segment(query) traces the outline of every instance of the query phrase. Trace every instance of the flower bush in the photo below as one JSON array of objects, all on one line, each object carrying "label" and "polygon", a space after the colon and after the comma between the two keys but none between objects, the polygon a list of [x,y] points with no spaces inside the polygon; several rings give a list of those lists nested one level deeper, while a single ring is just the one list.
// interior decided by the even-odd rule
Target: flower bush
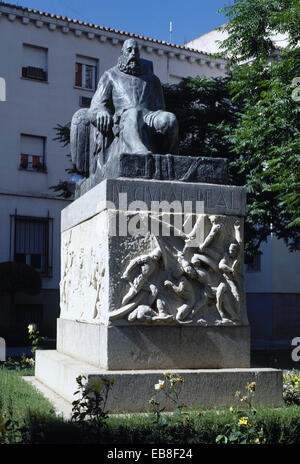
[{"label": "flower bush", "polygon": [[236,407],[230,407],[229,409],[233,416],[233,423],[225,425],[225,433],[219,434],[216,438],[216,443],[223,444],[265,444],[265,439],[263,429],[257,422],[256,417],[256,410],[253,406],[253,401],[255,393],[256,383],[254,382],[249,382],[246,387],[246,394],[242,395],[238,390],[235,394],[235,397],[239,399],[244,405],[243,409]]},{"label": "flower bush", "polygon": [[85,421],[87,420],[99,430],[108,416],[106,409],[106,405],[110,389],[114,383],[114,379],[110,379],[103,377],[101,378],[97,377],[89,379],[87,383],[85,376],[77,376],[76,381],[79,389],[73,395],[80,394],[80,398],[72,402],[72,421],[76,422],[82,425],[85,425]]},{"label": "flower bush", "polygon": [[182,409],[186,406],[182,403],[180,403],[180,396],[182,388],[184,381],[183,377],[177,374],[164,373],[165,380],[158,380],[158,383],[154,385],[155,390],[162,390],[163,394],[174,404],[176,410],[182,413]]},{"label": "flower bush", "polygon": [[287,372],[283,374],[283,398],[286,404],[289,405],[300,405],[300,371],[295,369],[292,370]]},{"label": "flower bush", "polygon": [[32,344],[32,353],[34,356],[35,351],[39,349],[40,349],[42,343],[44,339],[45,338],[40,336],[40,332],[37,329],[37,325],[34,323],[32,323],[28,325],[28,329],[29,339],[31,340]]}]

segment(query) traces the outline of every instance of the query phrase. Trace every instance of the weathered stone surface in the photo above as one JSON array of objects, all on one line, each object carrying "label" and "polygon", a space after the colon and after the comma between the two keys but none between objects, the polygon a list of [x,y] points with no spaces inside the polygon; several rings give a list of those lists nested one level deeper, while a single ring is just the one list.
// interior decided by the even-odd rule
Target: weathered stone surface
[{"label": "weathered stone surface", "polygon": [[[148,213],[125,214],[124,221],[123,235],[116,233],[120,212],[110,211],[102,212],[62,233],[61,310],[62,318],[102,324],[126,325],[143,324],[177,326],[192,325],[201,326],[230,325],[248,325],[244,292],[243,257],[240,244],[243,240],[242,219],[235,217],[225,216],[197,215],[193,226],[188,234],[177,229],[178,235],[174,235],[174,226],[181,218],[170,215],[171,220],[168,224],[163,214],[151,224]],[[133,227],[138,223],[137,231]],[[163,224],[163,230],[157,228]]]},{"label": "weathered stone surface", "polygon": [[196,182],[216,184],[228,184],[227,159],[185,156],[181,156],[169,154],[162,155],[158,154],[136,155],[126,154],[122,153],[110,158],[102,168],[97,170],[95,174],[83,180],[76,185],[75,197],[78,198],[96,185],[104,179],[127,178],[161,180],[175,180],[183,182]]},{"label": "weathered stone surface", "polygon": [[[89,379],[97,377],[104,377],[115,381],[108,399],[107,408],[110,412],[138,412],[147,411],[149,407],[149,399],[155,396],[161,403],[161,407],[165,407],[166,411],[174,409],[174,404],[168,401],[164,395],[154,390],[154,386],[160,379],[164,379],[164,370],[145,370],[109,371],[100,369],[54,350],[50,351],[36,351],[36,378],[71,403],[76,398],[73,393],[77,390],[76,377],[83,374]],[[168,372],[179,374],[184,378],[184,385],[181,395],[180,400],[188,406],[208,407],[241,405],[240,400],[234,397],[236,391],[244,392],[248,382],[256,382],[255,400],[254,405],[260,405],[278,407],[282,406],[282,371],[274,369],[244,369],[183,369],[177,370],[169,369]]]},{"label": "weathered stone surface", "polygon": [[[97,185],[83,196],[79,198],[66,207],[62,212],[61,221],[61,230],[64,231],[94,216],[104,210],[108,209],[136,211],[137,207],[136,201],[142,202],[143,209],[147,211],[157,210],[158,206],[163,212],[167,209],[162,202],[166,201],[170,203],[175,201],[180,203],[183,212],[188,206],[193,213],[218,214],[224,215],[241,216],[245,216],[246,200],[246,188],[237,186],[207,184],[203,183],[179,182],[175,181],[171,182],[131,179],[107,179]],[[203,201],[203,210],[198,211]],[[156,205],[158,201],[160,205]]]},{"label": "weathered stone surface", "polygon": [[[244,188],[197,184],[169,183],[148,181],[117,181],[106,180],[70,205],[62,212],[61,312],[58,324],[58,350],[100,367],[111,369],[237,367],[248,367],[250,345],[244,287],[243,252],[243,217],[233,214],[236,205],[243,213],[244,203]],[[223,214],[212,215],[206,212],[216,207],[216,202]],[[191,209],[182,210],[183,198],[189,198]],[[130,198],[124,202],[124,193]]]},{"label": "weathered stone surface", "polygon": [[230,326],[218,327],[172,327],[166,326],[156,327],[136,325],[132,326],[107,326],[60,319],[58,320],[57,337],[57,351],[71,356],[100,368],[111,370],[144,369],[206,369],[250,367],[250,327],[234,327]]}]

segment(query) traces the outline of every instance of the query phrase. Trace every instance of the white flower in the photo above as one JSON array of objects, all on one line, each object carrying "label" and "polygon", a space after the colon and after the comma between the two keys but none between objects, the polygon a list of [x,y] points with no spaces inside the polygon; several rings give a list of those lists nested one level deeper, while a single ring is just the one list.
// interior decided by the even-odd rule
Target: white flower
[{"label": "white flower", "polygon": [[157,381],[160,383],[156,384],[155,385],[155,390],[159,390],[164,388],[165,381],[161,380]]}]

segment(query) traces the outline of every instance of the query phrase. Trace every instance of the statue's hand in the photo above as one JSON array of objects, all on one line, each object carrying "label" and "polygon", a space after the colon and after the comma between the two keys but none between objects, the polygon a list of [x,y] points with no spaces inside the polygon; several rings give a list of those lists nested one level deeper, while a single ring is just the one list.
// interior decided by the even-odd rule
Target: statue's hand
[{"label": "statue's hand", "polygon": [[106,111],[99,111],[96,116],[96,126],[100,132],[104,135],[108,135],[109,132],[112,127],[113,123],[113,119],[111,115]]}]

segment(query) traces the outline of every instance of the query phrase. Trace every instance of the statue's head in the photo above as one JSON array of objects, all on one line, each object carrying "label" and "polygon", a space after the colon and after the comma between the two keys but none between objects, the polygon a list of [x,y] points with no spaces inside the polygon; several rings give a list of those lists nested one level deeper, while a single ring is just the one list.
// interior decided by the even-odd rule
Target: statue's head
[{"label": "statue's head", "polygon": [[160,248],[155,248],[157,249],[153,250],[151,254],[150,253],[151,258],[155,261],[159,261],[159,260],[162,256],[162,252]]},{"label": "statue's head", "polygon": [[240,250],[240,247],[238,243],[231,243],[228,250],[229,254],[232,258],[236,258],[239,254]]},{"label": "statue's head", "polygon": [[223,225],[223,218],[219,216],[214,215],[210,215],[209,218],[210,221],[212,225]]},{"label": "statue's head", "polygon": [[122,49],[121,54],[118,60],[118,66],[120,70],[128,74],[137,75],[141,73],[140,57],[138,44],[135,39],[129,39],[124,42]]},{"label": "statue's head", "polygon": [[182,253],[178,253],[178,262],[181,269],[184,273],[193,278],[197,277],[196,276],[196,272],[193,266],[184,258]]}]

